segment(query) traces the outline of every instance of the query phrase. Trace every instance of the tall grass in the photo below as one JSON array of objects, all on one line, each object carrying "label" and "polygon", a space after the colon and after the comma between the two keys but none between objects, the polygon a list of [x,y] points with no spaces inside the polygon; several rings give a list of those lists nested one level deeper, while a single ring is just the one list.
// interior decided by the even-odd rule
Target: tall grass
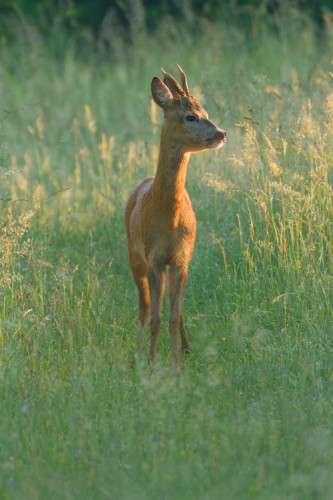
[{"label": "tall grass", "polygon": [[[1,339],[0,352],[0,498],[212,498],[329,499],[332,491],[333,446],[332,425],[332,142],[333,104],[331,64],[332,35],[327,24],[325,38],[320,47],[310,23],[299,24],[296,38],[290,23],[274,34],[264,29],[250,39],[232,26],[203,25],[198,37],[187,31],[173,33],[173,27],[164,25],[154,38],[140,31],[133,47],[89,50],[78,56],[70,42],[58,35],[58,53],[45,45],[31,25],[19,34],[26,38],[1,49],[1,99],[0,326]],[[128,366],[135,346],[137,297],[127,261],[123,217],[126,198],[137,182],[156,171],[161,115],[150,102],[150,82],[161,66],[174,74],[176,61],[187,71],[190,88],[229,136],[224,150],[191,156],[187,184],[198,222],[198,234],[184,299],[184,312],[193,351],[183,362],[180,376],[173,374],[165,308],[156,364],[150,371],[144,358],[134,370]]]}]

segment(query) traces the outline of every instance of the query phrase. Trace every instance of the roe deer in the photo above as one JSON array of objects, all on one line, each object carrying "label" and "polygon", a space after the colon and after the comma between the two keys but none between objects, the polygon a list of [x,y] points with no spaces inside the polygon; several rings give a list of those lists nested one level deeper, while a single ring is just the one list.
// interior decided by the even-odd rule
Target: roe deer
[{"label": "roe deer", "polygon": [[151,319],[151,339],[149,360],[154,361],[158,336],[161,324],[161,307],[165,281],[165,271],[168,266],[169,312],[169,326],[172,355],[175,363],[178,368],[178,333],[180,329],[182,351],[186,353],[191,350],[187,339],[182,314],[182,299],[195,239],[196,221],[185,185],[186,170],[191,153],[221,147],[226,140],[226,133],[210,121],[206,112],[188,90],[186,75],[177,64],[182,82],[182,88],[173,77],[162,69],[164,76],[164,83],[157,77],[153,78],[151,85],[152,96],[156,104],[163,109],[164,115],[160,143],[160,150],[156,176],[147,178],[137,186],[131,194],[127,203],[125,214],[125,221],[128,245],[129,262],[138,291],[139,299],[139,320],[142,328],[138,337],[137,351],[141,351],[143,331],[150,309]]}]

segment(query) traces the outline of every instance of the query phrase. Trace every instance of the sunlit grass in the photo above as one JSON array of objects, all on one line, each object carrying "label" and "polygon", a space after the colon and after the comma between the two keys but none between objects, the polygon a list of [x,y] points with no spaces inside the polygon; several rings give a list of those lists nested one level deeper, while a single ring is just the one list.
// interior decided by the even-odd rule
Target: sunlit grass
[{"label": "sunlit grass", "polygon": [[[78,59],[70,49],[61,61],[49,57],[38,41],[2,54],[8,67],[12,67],[11,58],[20,54],[18,73],[5,75],[6,108],[13,111],[1,121],[0,304],[0,430],[0,498],[258,498],[329,499],[332,489],[332,326],[333,257],[332,252],[332,142],[333,106],[329,32],[324,50],[318,51],[312,31],[306,28],[298,40],[267,35],[248,50],[243,46],[242,33],[211,28],[200,40],[185,39],[181,47],[168,39],[165,49],[147,56],[147,38],[128,51],[129,63],[111,64],[97,53]],[[128,366],[135,346],[137,298],[127,259],[123,212],[129,191],[156,168],[161,114],[150,104],[150,81],[161,65],[174,74],[177,61],[187,71],[190,89],[203,102],[213,120],[227,130],[228,140],[223,150],[191,156],[187,184],[199,227],[184,300],[184,313],[193,350],[178,376],[173,374],[166,318],[166,303],[156,363],[151,371],[143,358],[133,370]]]}]

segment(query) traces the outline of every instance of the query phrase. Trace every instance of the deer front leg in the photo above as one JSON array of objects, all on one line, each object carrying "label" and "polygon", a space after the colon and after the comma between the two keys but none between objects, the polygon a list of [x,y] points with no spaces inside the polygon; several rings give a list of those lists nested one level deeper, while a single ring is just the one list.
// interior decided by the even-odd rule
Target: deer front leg
[{"label": "deer front leg", "polygon": [[171,342],[171,349],[174,362],[177,367],[179,363],[178,354],[178,333],[180,328],[181,333],[182,349],[184,351],[189,350],[189,345],[186,338],[184,325],[182,317],[182,299],[187,277],[187,268],[171,267],[170,265],[169,274],[169,327]]},{"label": "deer front leg", "polygon": [[150,351],[149,358],[150,362],[154,360],[156,352],[156,346],[161,324],[161,311],[162,299],[164,291],[165,279],[165,274],[163,269],[159,269],[154,267],[148,267],[148,273],[149,291],[150,297],[151,319],[150,328],[151,326],[151,338]]}]

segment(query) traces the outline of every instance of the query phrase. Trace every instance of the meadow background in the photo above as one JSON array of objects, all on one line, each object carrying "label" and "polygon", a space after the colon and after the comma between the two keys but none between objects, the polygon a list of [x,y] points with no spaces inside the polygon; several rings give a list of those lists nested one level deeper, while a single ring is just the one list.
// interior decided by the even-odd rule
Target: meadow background
[{"label": "meadow background", "polygon": [[[47,3],[7,2],[0,12],[0,499],[170,499],[332,499],[333,483],[333,314],[332,182],[333,92],[332,88],[333,16],[328,3],[294,2],[225,2],[206,2],[206,11],[199,2],[171,2],[172,9],[139,1],[117,3],[90,23],[79,17],[81,3]],[[189,87],[209,113],[211,119],[228,132],[224,149],[191,156],[186,183],[197,219],[197,237],[184,298],[184,315],[193,351],[182,363],[180,375],[173,372],[165,300],[156,362],[151,370],[144,355],[134,369],[129,368],[136,341],[137,295],[128,264],[123,214],[127,197],[138,182],[156,170],[162,114],[151,102],[150,87],[152,77],[161,75],[160,66],[177,77],[176,62],[187,72]]]}]

